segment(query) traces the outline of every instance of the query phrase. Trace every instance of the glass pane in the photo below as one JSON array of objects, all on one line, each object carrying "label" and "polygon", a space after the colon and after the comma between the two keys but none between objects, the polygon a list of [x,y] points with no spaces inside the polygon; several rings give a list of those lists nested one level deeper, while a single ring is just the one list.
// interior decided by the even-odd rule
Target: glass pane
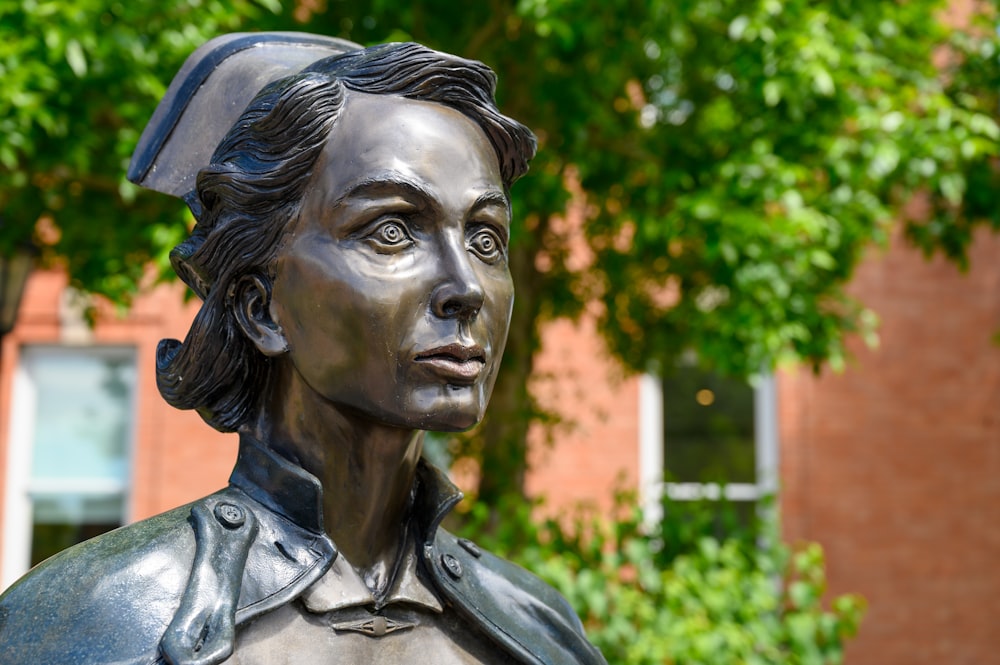
[{"label": "glass pane", "polygon": [[37,524],[90,523],[120,523],[124,507],[124,500],[121,494],[102,495],[68,494],[50,494],[33,497],[33,521]]},{"label": "glass pane", "polygon": [[664,425],[664,462],[668,481],[683,482],[755,482],[754,429],[754,396],[752,387],[744,381],[725,378],[693,367],[681,367],[663,379]]},{"label": "glass pane", "polygon": [[125,487],[127,482],[135,376],[134,353],[129,349],[29,347],[23,350],[23,364],[33,388],[35,405],[33,417],[32,466],[29,488],[32,499],[32,535],[30,561],[34,565],[65,548],[120,526],[125,516]]},{"label": "glass pane", "polygon": [[131,407],[135,378],[133,354],[120,352],[102,352],[92,349],[71,350],[55,349],[25,349],[25,366],[35,387],[37,395],[33,449],[32,478],[57,479],[87,478],[125,481],[127,474],[127,445],[131,430]]},{"label": "glass pane", "polygon": [[31,561],[32,566],[68,547],[121,526],[124,513],[124,501],[122,495],[104,496],[91,496],[67,494],[36,497],[33,502],[34,520],[32,532]]}]

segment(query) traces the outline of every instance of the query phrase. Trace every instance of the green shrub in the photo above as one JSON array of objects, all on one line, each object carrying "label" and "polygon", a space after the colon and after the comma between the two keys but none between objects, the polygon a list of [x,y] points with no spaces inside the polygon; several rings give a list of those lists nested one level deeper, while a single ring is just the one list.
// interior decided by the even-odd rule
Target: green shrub
[{"label": "green shrub", "polygon": [[[491,550],[532,570],[561,591],[582,618],[591,640],[602,650],[611,665],[831,665],[842,662],[845,642],[856,633],[866,604],[856,595],[839,596],[825,608],[823,601],[826,583],[823,553],[818,544],[808,544],[793,551],[778,540],[776,520],[766,519],[750,525],[719,517],[719,505],[664,504],[666,518],[654,528],[645,528],[641,511],[628,508],[628,497],[618,496],[614,520],[581,510],[567,520],[532,521],[532,505],[521,504],[497,511],[505,517],[493,529],[486,529],[492,513],[485,506],[472,504],[459,531]],[[716,533],[720,527],[727,529],[724,539]]]}]

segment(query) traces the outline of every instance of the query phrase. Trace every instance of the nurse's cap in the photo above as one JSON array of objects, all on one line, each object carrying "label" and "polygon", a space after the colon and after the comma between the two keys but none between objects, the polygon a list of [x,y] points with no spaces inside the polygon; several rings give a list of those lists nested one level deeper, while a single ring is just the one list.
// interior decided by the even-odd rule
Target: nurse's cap
[{"label": "nurse's cap", "polygon": [[198,218],[200,209],[194,189],[198,172],[208,164],[215,149],[255,95],[271,82],[297,73],[318,60],[358,49],[360,45],[345,40],[313,34],[289,32],[266,32],[262,33],[234,33],[215,38],[201,46],[189,57],[173,80],[144,130],[132,158],[127,176],[131,182],[152,190],[183,198]]}]

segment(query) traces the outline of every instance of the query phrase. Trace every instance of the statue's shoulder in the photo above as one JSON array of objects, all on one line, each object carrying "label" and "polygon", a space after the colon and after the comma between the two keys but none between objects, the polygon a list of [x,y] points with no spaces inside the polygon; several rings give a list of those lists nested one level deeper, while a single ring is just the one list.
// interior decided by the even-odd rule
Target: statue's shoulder
[{"label": "statue's shoulder", "polygon": [[195,549],[194,533],[187,521],[192,508],[188,505],[102,535],[66,550],[38,565],[0,596],[0,662],[13,665],[21,663],[154,663],[160,638],[176,611],[188,580]]},{"label": "statue's shoulder", "polygon": [[432,545],[424,549],[425,563],[437,585],[456,609],[482,628],[523,662],[550,665],[606,665],[604,658],[588,641],[579,618],[564,597],[556,589],[522,567],[482,549],[468,540],[456,537],[443,529],[439,529]]},{"label": "statue's shoulder", "polygon": [[303,528],[231,486],[195,502],[82,543],[40,564],[0,596],[0,664],[13,665],[44,663],[130,664],[222,662],[232,651],[235,626],[295,598],[327,569],[335,554],[328,538]]}]

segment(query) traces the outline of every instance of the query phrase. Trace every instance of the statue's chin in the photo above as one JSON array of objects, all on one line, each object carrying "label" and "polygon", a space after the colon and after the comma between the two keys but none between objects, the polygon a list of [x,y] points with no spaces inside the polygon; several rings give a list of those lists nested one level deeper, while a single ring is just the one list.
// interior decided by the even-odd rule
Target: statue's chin
[{"label": "statue's chin", "polygon": [[482,421],[484,414],[484,409],[470,413],[458,410],[428,418],[422,422],[418,428],[423,430],[443,432],[460,432],[468,430],[476,426]]},{"label": "statue's chin", "polygon": [[458,422],[443,424],[435,424],[431,426],[420,428],[428,431],[443,432],[463,432],[472,429],[482,421],[482,417],[475,417],[466,422]]},{"label": "statue's chin", "polygon": [[471,385],[456,385],[427,384],[414,388],[406,399],[395,409],[391,408],[384,419],[391,424],[432,431],[455,432],[467,430],[478,424],[484,417],[489,396],[485,386],[478,382]]}]

